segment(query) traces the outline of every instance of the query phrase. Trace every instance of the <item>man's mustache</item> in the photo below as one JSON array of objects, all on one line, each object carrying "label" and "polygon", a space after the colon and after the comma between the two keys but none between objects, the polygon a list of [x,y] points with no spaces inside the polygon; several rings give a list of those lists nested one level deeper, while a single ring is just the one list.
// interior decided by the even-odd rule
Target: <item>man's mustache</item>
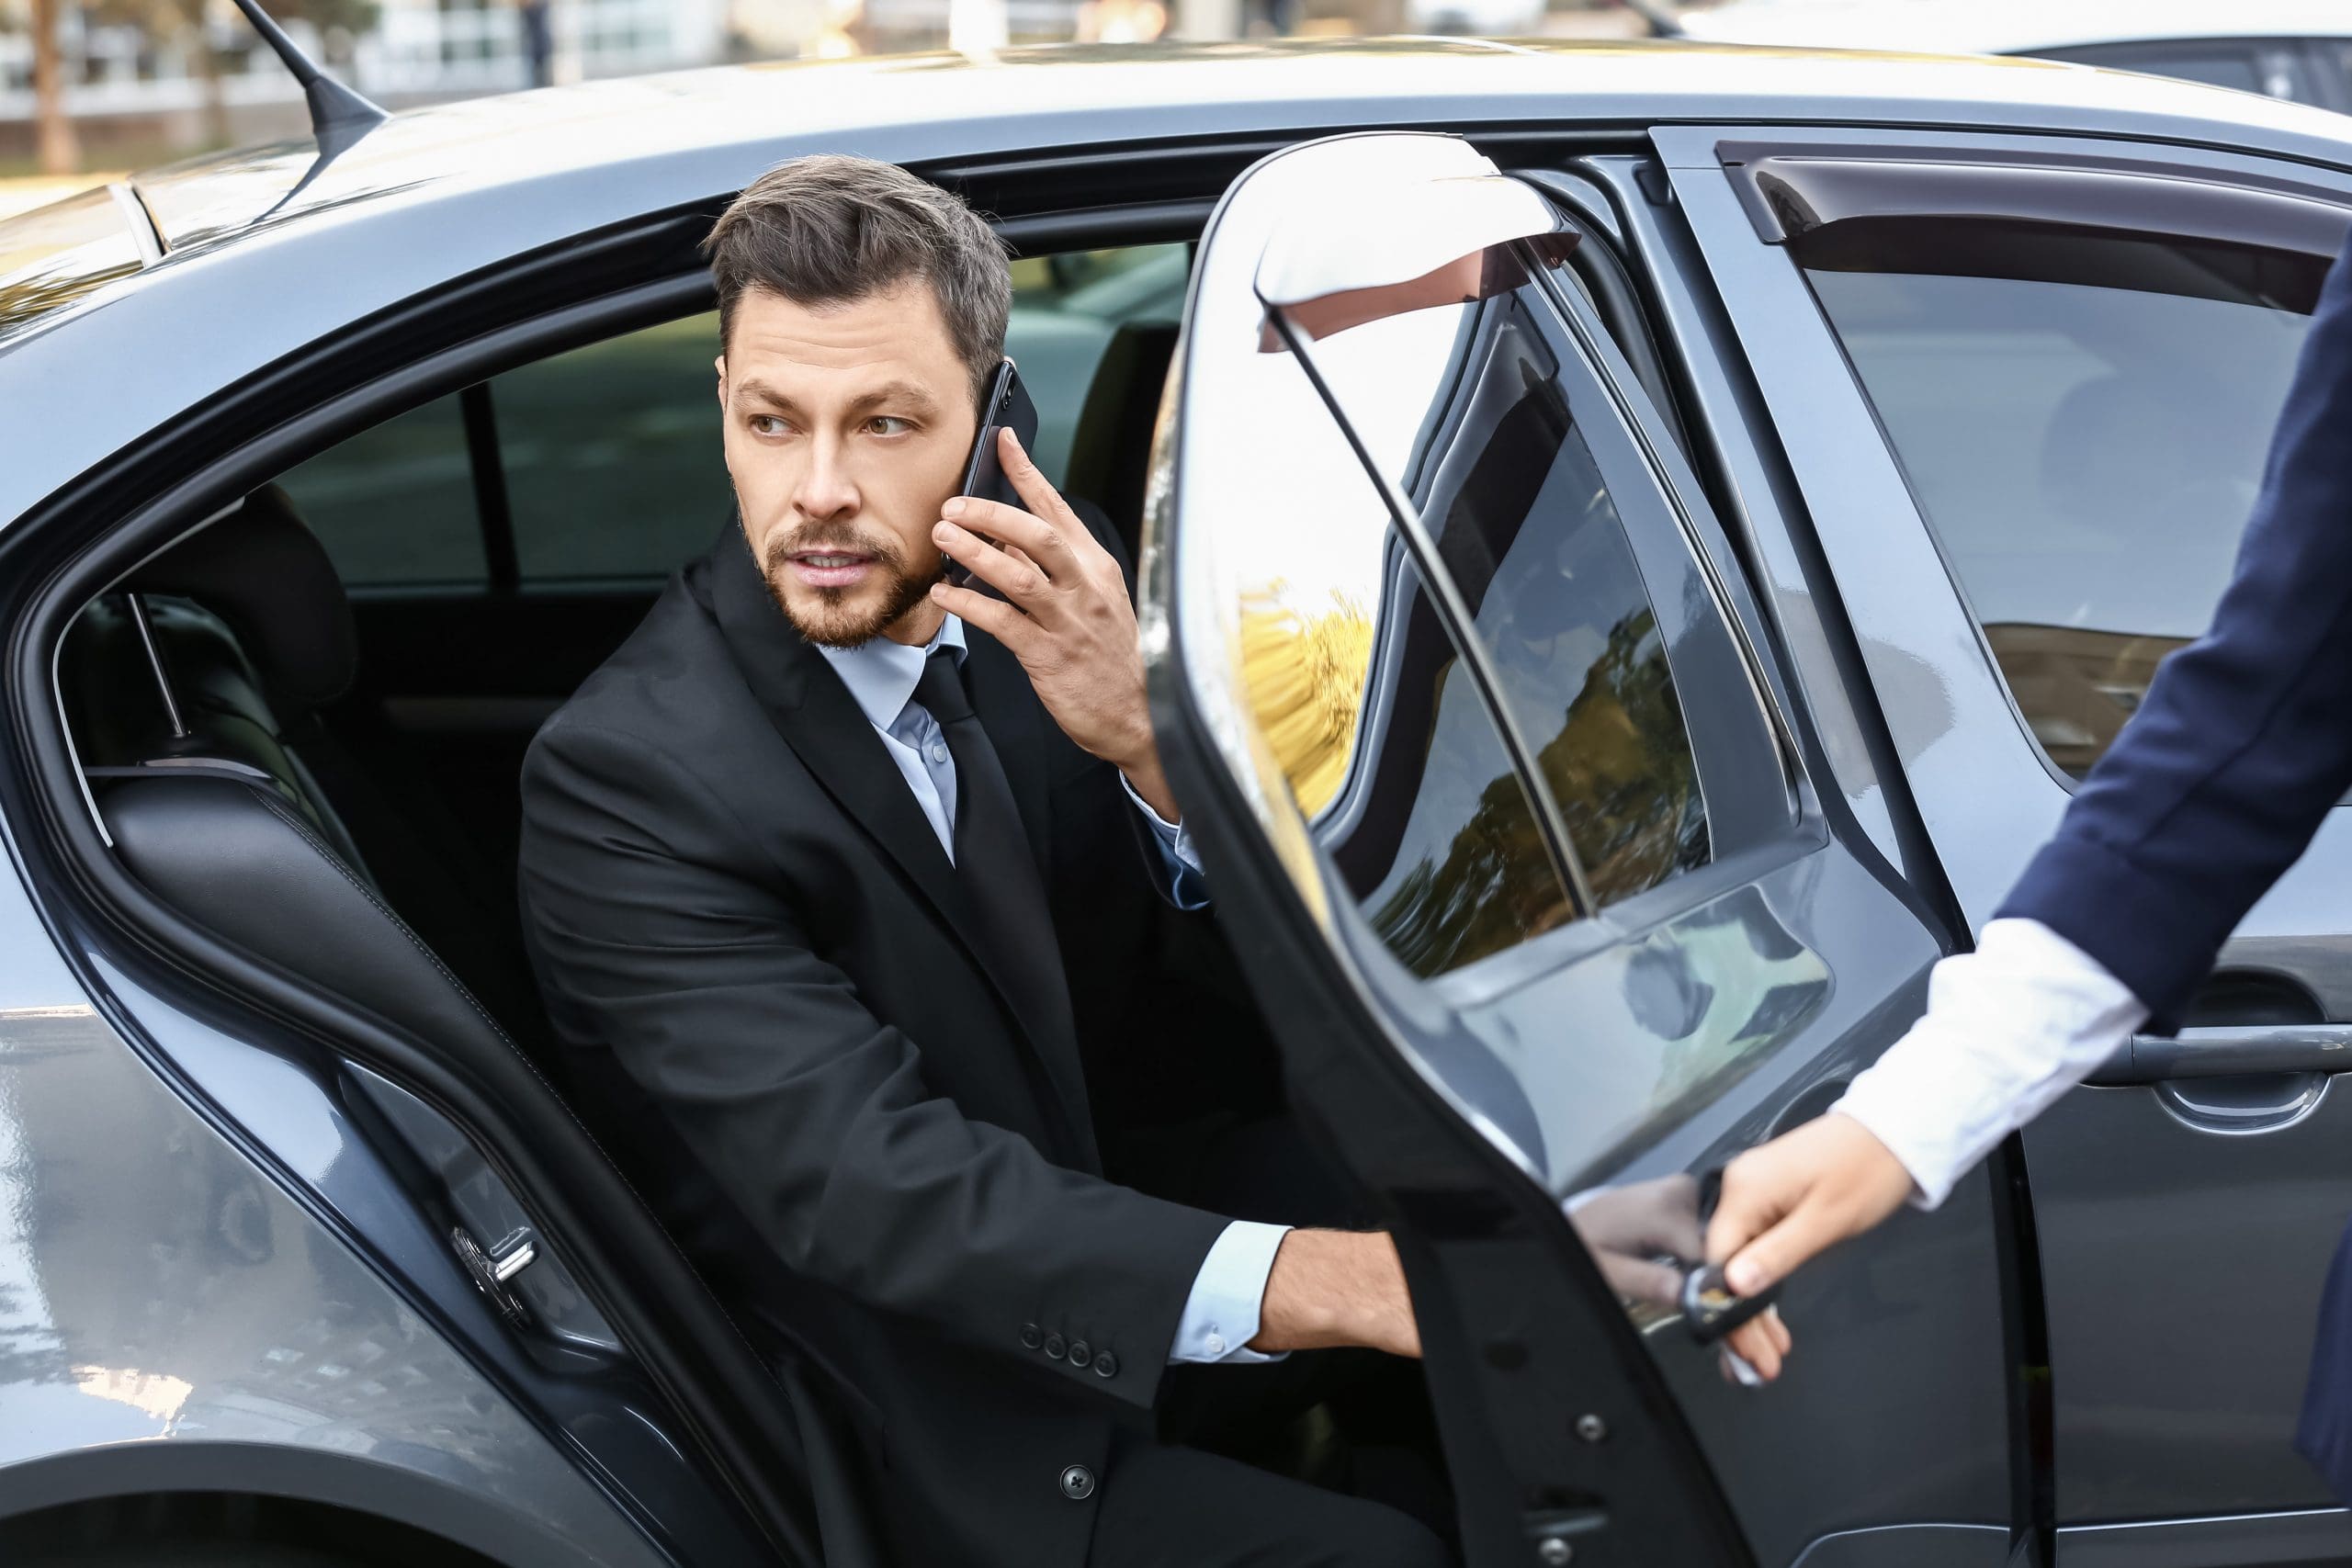
[{"label": "man's mustache", "polygon": [[764,547],[762,563],[768,573],[777,572],[788,558],[798,553],[840,553],[870,556],[884,565],[894,569],[903,567],[900,553],[892,540],[854,532],[844,533],[833,528],[815,527],[793,530],[790,534],[772,536]]}]

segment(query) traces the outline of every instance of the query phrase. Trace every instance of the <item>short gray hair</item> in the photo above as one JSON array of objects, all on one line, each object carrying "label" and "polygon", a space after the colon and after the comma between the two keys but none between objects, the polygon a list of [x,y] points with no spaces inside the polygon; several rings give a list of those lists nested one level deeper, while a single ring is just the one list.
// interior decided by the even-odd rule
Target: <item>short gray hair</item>
[{"label": "short gray hair", "polygon": [[737,305],[746,291],[756,288],[804,307],[847,303],[919,276],[932,287],[958,355],[971,372],[977,403],[1001,358],[1012,289],[1005,248],[985,220],[956,196],[891,164],[848,155],[819,154],[789,160],[759,177],[725,209],[704,242],[718,293],[723,351]]}]

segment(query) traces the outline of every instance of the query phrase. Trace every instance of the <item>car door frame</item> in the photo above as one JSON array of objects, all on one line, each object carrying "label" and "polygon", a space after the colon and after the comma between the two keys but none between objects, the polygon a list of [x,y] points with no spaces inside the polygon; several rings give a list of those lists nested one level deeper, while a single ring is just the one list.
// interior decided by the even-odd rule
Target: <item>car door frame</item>
[{"label": "car door frame", "polygon": [[[1914,874],[1947,884],[1968,928],[1980,930],[2065,809],[2075,789],[2037,744],[1857,376],[1792,256],[1770,236],[1771,220],[1742,188],[1747,164],[1770,149],[2091,169],[2127,177],[2168,175],[2253,193],[2319,192],[2352,221],[2352,174],[2306,162],[2121,138],[1899,129],[1725,125],[1661,127],[1652,133],[1690,250],[1686,265],[1724,323],[1724,348],[1744,357],[1760,398],[1753,416],[1779,445],[1801,500],[1781,548],[1818,555],[1822,586],[1840,605],[1857,642],[1855,701],[1876,711],[1894,756],[1889,779],[1916,814],[1926,851]],[[2035,1173],[2027,1211],[2037,1249],[2050,1346],[2054,1546],[2064,1562],[2129,1562],[2170,1535],[2186,1552],[2341,1551],[2352,1533],[2305,1510],[2116,1524],[2102,1509],[2095,1463],[2087,1482],[2068,1483],[2068,1362],[2118,1325],[2102,1321],[2075,1264],[2095,1221],[2080,1196],[2114,1179],[2113,1138],[2182,1125],[2181,1106],[2157,1103],[2169,1090],[2143,1077],[2138,1088],[2076,1091],[2024,1134],[2023,1150]],[[2296,975],[2334,1017],[2352,1017],[2352,919],[2327,911],[2352,860],[2352,816],[2339,809],[2322,829],[2311,853],[2253,913],[2223,952],[2221,971]],[[2152,232],[2207,233],[2198,214],[2177,209]],[[2210,1286],[2203,1311],[2228,1312],[2228,1289]],[[2312,1257],[2307,1272],[2313,1300],[2325,1257]],[[1804,409],[1804,418],[1770,418],[1764,408]],[[2229,1168],[2241,1192],[2248,1182],[2243,1160]]]},{"label": "car door frame", "polygon": [[[1234,718],[1204,710],[1184,671],[1193,654],[1170,606],[1182,572],[1181,535],[1170,536],[1193,423],[1185,399],[1201,289],[1214,274],[1215,222],[1204,241],[1155,462],[1143,621],[1158,729],[1238,949],[1279,1031],[1295,1099],[1361,1182],[1384,1197],[1411,1280],[1474,1562],[1504,1562],[1508,1542],[1569,1521],[1521,1516],[1513,1496],[1587,1496],[1604,1504],[1634,1552],[1661,1549],[1640,1531],[1657,1517],[1657,1498],[1697,1483],[1710,1510],[1716,1508],[1708,1461],[1676,1412],[1690,1385],[1663,1388],[1578,1247],[1558,1255],[1575,1234],[1503,1143],[1470,1134],[1463,1108],[1421,1073],[1363,965],[1339,953],[1296,903],[1305,829],[1268,842],[1250,798],[1283,788],[1277,774],[1238,785],[1216,739]],[[1898,1031],[1939,948],[1936,915],[1890,866],[1840,798],[1824,807],[1804,779],[1826,760],[1803,715],[1778,716],[1803,740],[1781,755],[1802,806],[1787,834],[1860,870],[1920,931],[1907,982],[1894,983],[1871,1037],[1863,1027],[1778,1076],[1760,1070],[1710,1107],[1711,1125],[1669,1135],[1644,1171],[1737,1146],[1827,1106],[1841,1080]],[[1712,603],[1749,659],[1741,699],[1768,715],[1786,690],[1737,557],[1660,413],[1589,305],[1553,290],[1582,354],[1644,444],[1691,572],[1714,576]],[[1796,1538],[1790,1557],[1818,1547],[1825,1562],[1902,1563],[1941,1550],[1952,1562],[2006,1562],[2023,1525],[2011,1499],[2012,1424],[2005,1396],[1996,1393],[1980,1426],[1990,1479],[1975,1518],[1919,1518]],[[1783,853],[1760,847],[1746,866],[1721,862],[1484,963],[1539,976],[1631,932],[1648,931]],[[1581,1410],[1596,1431],[1620,1432],[1600,1401],[1563,1403],[1556,1367],[1549,1401],[1530,1395],[1558,1361],[1618,1405],[1630,1399],[1648,1422],[1642,1463],[1628,1466],[1616,1435],[1587,1450],[1559,1441],[1562,1410]],[[1996,1253],[2008,1246],[1986,1185],[1970,1188],[1946,1224],[1983,1234],[1983,1272],[1972,1287],[1984,1330],[1984,1385],[2009,1353],[2000,1340]],[[1583,1347],[1581,1357],[1555,1336],[1532,1347],[1531,1316]],[[1348,902],[1345,884],[1327,878],[1322,908]],[[1893,1244],[1909,1246],[1921,1233],[1906,1224]]]}]

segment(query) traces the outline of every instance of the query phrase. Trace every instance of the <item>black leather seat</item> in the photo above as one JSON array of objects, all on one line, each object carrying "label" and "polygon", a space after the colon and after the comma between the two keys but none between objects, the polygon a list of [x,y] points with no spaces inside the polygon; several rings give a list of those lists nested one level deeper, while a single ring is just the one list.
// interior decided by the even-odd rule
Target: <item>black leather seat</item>
[{"label": "black leather seat", "polygon": [[541,1025],[501,869],[475,865],[456,843],[429,784],[390,747],[356,754],[319,716],[350,687],[357,657],[349,604],[327,555],[281,492],[272,486],[144,564],[76,620],[60,660],[61,688],[78,751],[105,825],[130,872],[170,904],[219,933],[398,1022],[414,1009],[443,1023],[448,1011],[427,998],[456,987],[465,1016],[482,1007],[514,1036],[537,1042]]}]

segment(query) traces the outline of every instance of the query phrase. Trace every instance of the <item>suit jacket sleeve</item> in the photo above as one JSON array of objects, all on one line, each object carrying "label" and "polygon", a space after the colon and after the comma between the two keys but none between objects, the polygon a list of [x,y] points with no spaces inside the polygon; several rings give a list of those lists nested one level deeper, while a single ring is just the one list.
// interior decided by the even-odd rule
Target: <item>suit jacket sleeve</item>
[{"label": "suit jacket sleeve", "polygon": [[[1023,1136],[966,1116],[926,1087],[919,1043],[870,1012],[847,976],[817,955],[786,901],[738,871],[759,852],[737,818],[685,766],[633,737],[559,719],[536,743],[524,775],[523,894],[552,1003],[609,1048],[786,1265],[881,1310],[910,1315],[978,1348],[1017,1357],[1140,1404],[1151,1404],[1193,1280],[1226,1220],[1051,1164]],[[1027,1325],[1115,1352],[1115,1376],[1037,1355],[1021,1342]]]},{"label": "suit jacket sleeve", "polygon": [[2171,1028],[2234,926],[2296,859],[2352,780],[2352,265],[2340,256],[2327,277],[2270,451],[2262,489],[2215,620],[2201,639],[2165,660],[2140,710],[2075,795],[2055,837],[2034,860],[1998,914],[2038,919],[2094,957],[2147,1004],[2160,1029]]}]

